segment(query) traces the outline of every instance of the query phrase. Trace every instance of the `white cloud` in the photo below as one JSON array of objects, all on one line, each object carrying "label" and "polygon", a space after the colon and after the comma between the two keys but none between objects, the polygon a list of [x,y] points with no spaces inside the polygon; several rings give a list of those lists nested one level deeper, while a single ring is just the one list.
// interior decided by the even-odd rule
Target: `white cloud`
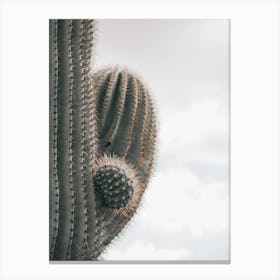
[{"label": "white cloud", "polygon": [[160,154],[163,155],[175,157],[181,161],[192,160],[224,164],[228,164],[228,141],[229,137],[228,130],[229,125],[227,115],[219,112],[219,107],[225,104],[220,104],[219,100],[207,98],[198,103],[194,103],[188,110],[180,110],[164,111],[161,120],[161,125],[159,130],[160,144]]},{"label": "white cloud", "polygon": [[106,260],[179,260],[187,258],[191,255],[191,251],[185,248],[177,249],[173,250],[165,249],[159,249],[155,248],[153,244],[149,243],[148,244],[138,241],[132,245],[128,248],[122,249],[115,247],[111,249],[106,251],[102,257]]},{"label": "white cloud", "polygon": [[158,230],[170,232],[175,232],[187,230],[195,235],[199,233],[221,231],[228,227],[228,196],[227,185],[220,183],[213,183],[205,184],[200,181],[186,168],[175,167],[174,169],[170,169],[157,173],[145,195],[143,203],[146,206],[141,209],[141,213],[138,220],[146,223],[148,228],[154,230]]}]

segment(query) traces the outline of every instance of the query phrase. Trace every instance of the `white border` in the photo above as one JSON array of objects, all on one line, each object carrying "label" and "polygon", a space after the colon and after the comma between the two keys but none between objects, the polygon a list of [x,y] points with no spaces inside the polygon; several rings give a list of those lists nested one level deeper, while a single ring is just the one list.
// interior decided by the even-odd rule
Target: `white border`
[{"label": "white border", "polygon": [[[1,1],[1,194],[1,210],[0,279],[165,279],[279,279],[279,174],[279,1],[190,1],[182,2],[170,1],[140,2],[132,1],[128,2],[50,1]],[[48,84],[48,18],[63,18],[231,18],[231,24],[231,160],[231,238],[231,265],[226,265],[148,265],[79,265],[75,264],[57,265],[48,263]]]}]

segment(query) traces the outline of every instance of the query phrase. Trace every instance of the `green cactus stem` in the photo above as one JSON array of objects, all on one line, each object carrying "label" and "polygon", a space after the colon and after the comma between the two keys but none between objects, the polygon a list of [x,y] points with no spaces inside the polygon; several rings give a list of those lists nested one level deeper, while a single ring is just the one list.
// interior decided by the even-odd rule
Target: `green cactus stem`
[{"label": "green cactus stem", "polygon": [[94,133],[94,123],[91,105],[94,100],[91,81],[90,64],[93,40],[94,22],[90,20],[50,20],[50,36],[49,41],[50,57],[50,140],[50,201],[49,230],[50,260],[87,259],[93,254],[95,236],[95,229],[97,225],[95,206],[95,195],[92,186],[92,166],[95,152]]}]

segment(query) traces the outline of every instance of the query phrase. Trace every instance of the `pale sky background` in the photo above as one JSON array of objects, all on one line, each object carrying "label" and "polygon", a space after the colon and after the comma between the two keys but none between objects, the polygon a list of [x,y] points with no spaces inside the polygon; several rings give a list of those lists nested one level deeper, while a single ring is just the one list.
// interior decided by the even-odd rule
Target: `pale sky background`
[{"label": "pale sky background", "polygon": [[202,261],[213,260],[229,260],[229,99],[229,20],[99,20],[94,65],[98,68],[109,65],[117,65],[124,66],[140,76],[153,97],[158,115],[159,131],[156,167],[150,183],[143,197],[141,209],[131,222],[111,244],[103,256],[103,260],[198,260]]}]

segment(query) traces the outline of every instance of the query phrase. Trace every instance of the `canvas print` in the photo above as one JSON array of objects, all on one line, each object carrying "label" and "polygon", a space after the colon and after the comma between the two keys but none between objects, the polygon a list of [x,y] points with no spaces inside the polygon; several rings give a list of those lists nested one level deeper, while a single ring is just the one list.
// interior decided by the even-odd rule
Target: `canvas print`
[{"label": "canvas print", "polygon": [[117,19],[49,19],[49,250],[49,261],[140,262],[228,263],[230,259],[230,220],[229,147],[230,23],[228,19]]}]

